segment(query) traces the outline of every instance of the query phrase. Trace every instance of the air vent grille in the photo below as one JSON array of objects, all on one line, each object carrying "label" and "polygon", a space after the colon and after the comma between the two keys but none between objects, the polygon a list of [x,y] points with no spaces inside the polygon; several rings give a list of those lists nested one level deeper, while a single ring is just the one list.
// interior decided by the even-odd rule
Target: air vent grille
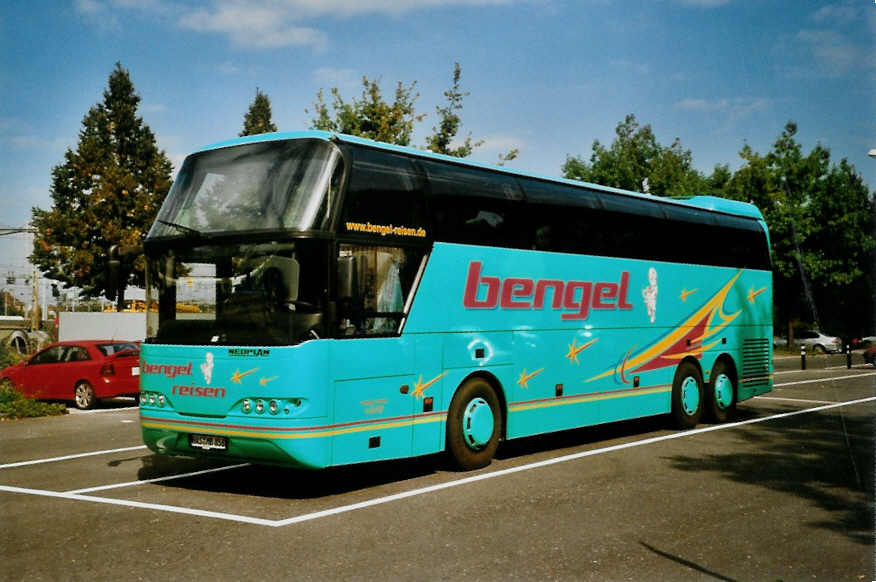
[{"label": "air vent grille", "polygon": [[768,385],[770,381],[770,338],[745,339],[743,343],[742,368],[742,376],[741,381],[747,386],[753,386]]}]

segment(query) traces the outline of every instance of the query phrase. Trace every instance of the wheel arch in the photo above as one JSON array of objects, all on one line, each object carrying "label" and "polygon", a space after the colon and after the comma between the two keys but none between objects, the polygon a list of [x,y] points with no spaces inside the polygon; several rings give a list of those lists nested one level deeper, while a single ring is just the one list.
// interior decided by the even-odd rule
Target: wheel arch
[{"label": "wheel arch", "polygon": [[687,362],[693,364],[698,370],[705,383],[704,376],[704,371],[702,366],[700,360],[693,356],[688,355],[680,361],[676,367],[676,372],[683,363]]},{"label": "wheel arch", "polygon": [[[732,373],[732,378],[734,385],[738,388],[738,370],[735,359],[727,352],[723,352],[715,359],[712,365],[712,370],[720,362],[724,363],[728,366],[728,370]],[[710,372],[710,383],[713,381],[712,375]]]}]

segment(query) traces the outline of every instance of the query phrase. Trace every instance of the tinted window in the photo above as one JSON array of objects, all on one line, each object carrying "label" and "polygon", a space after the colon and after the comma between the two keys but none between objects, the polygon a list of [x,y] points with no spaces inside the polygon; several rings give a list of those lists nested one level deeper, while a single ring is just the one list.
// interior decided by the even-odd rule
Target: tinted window
[{"label": "tinted window", "polygon": [[522,226],[523,196],[514,176],[477,169],[423,160],[422,164],[426,171],[430,193],[429,204],[432,215],[435,238],[439,240],[469,244],[523,248],[528,247],[528,238]]},{"label": "tinted window", "polygon": [[70,362],[74,362],[87,361],[91,359],[86,349],[82,347],[76,346],[70,346],[64,356],[64,361]]},{"label": "tinted window", "polygon": [[116,342],[118,343],[104,344],[98,344],[97,347],[103,355],[107,356],[122,351],[139,351],[138,347],[135,343],[125,342]]},{"label": "tinted window", "polygon": [[523,180],[528,202],[526,226],[533,249],[672,262],[770,270],[770,262],[765,234],[758,222],[752,219],[719,214],[695,208],[665,204],[650,199],[596,192],[585,188]]},{"label": "tinted window", "polygon": [[35,355],[30,361],[30,365],[39,364],[55,363],[60,361],[63,351],[63,346],[53,346]]},{"label": "tinted window", "polygon": [[404,156],[363,148],[350,149],[352,160],[352,170],[344,200],[344,206],[339,232],[343,233],[369,235],[378,237],[424,238],[429,235],[425,220],[426,216],[423,204],[424,180],[414,161]]}]

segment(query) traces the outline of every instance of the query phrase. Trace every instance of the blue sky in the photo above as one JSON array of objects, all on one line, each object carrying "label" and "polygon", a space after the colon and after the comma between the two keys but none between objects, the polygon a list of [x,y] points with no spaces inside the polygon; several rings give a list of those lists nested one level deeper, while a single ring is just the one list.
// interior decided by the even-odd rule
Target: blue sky
[{"label": "blue sky", "polygon": [[[238,135],[257,86],[271,98],[274,120],[280,130],[308,129],[316,90],[337,86],[347,98],[360,94],[362,75],[381,78],[385,94],[391,95],[396,82],[417,82],[417,111],[429,114],[414,134],[414,144],[422,144],[436,122],[435,109],[450,84],[454,60],[461,63],[463,89],[470,92],[461,111],[464,131],[486,142],[471,157],[494,163],[499,153],[518,146],[521,155],[509,166],[555,176],[568,154],[589,156],[594,138],[610,144],[616,124],[631,112],[667,146],[677,136],[692,152],[696,168],[709,173],[717,162],[739,166],[738,152],[745,143],[765,154],[788,120],[795,120],[806,152],[819,142],[831,150],[833,162],[848,158],[872,187],[876,162],[866,155],[875,146],[876,4],[871,0],[624,0],[207,0],[79,0],[60,2],[5,0],[0,9],[0,225],[24,225],[29,219],[31,206],[49,207],[50,168],[62,161],[65,148],[75,148],[82,117],[101,97],[116,60],[129,70],[142,101],[139,111],[176,167],[196,147]],[[0,270],[27,254],[27,243],[0,240]]]}]

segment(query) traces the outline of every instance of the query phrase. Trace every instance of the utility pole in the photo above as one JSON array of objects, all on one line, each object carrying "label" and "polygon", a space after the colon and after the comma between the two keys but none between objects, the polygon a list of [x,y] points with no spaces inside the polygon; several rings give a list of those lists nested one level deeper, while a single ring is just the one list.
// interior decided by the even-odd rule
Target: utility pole
[{"label": "utility pole", "polygon": [[[39,308],[38,279],[38,270],[35,264],[34,266],[32,286],[32,301],[31,324],[31,331],[35,331],[39,329],[39,316],[38,312]],[[22,233],[35,233],[36,229],[31,226],[19,227],[14,227],[0,226],[0,236]]]},{"label": "utility pole", "polygon": [[31,331],[35,331],[39,330],[39,296],[38,277],[39,273],[37,267],[34,265],[32,284],[32,299],[31,322]]}]

